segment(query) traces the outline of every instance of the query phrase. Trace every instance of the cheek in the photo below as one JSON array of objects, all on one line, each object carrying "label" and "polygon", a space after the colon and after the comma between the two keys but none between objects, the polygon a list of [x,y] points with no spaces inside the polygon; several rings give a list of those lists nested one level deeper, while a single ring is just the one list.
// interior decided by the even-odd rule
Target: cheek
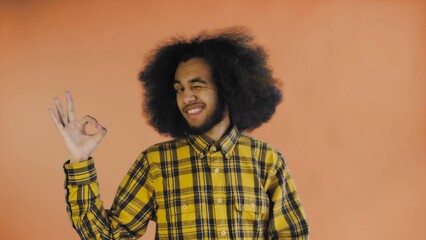
[{"label": "cheek", "polygon": [[217,103],[217,96],[214,94],[209,94],[208,99],[207,97],[209,105],[214,108]]},{"label": "cheek", "polygon": [[176,97],[176,102],[178,107],[180,111],[182,111],[183,105],[182,101],[181,101],[179,96]]}]

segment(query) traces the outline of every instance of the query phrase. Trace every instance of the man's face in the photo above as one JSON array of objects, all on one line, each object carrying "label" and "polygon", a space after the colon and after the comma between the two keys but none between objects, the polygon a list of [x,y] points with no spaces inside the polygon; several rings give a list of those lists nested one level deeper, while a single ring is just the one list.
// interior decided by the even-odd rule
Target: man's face
[{"label": "man's face", "polygon": [[223,103],[218,97],[218,93],[217,88],[212,78],[211,69],[204,59],[200,58],[192,58],[187,61],[180,63],[177,68],[175,74],[174,88],[176,92],[177,103],[181,113],[188,123],[193,134],[201,134],[208,131],[217,124],[222,121],[225,115],[225,108]]}]

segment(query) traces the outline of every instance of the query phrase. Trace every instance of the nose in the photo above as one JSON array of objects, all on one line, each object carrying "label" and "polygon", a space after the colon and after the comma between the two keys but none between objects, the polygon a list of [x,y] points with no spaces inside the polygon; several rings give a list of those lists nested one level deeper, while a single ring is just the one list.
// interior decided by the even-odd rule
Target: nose
[{"label": "nose", "polygon": [[183,96],[183,101],[185,105],[190,103],[196,100],[196,96],[194,94],[191,90],[187,90],[185,89],[182,94],[183,95],[182,98]]}]

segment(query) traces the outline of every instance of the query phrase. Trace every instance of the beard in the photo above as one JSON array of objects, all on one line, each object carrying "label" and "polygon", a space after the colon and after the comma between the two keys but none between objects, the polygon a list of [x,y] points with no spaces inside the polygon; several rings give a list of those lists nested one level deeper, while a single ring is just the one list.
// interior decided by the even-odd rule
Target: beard
[{"label": "beard", "polygon": [[212,129],[213,127],[222,121],[225,117],[225,105],[223,99],[219,97],[214,109],[210,116],[207,116],[206,120],[199,126],[197,127],[189,125],[189,134],[200,135],[205,133]]}]

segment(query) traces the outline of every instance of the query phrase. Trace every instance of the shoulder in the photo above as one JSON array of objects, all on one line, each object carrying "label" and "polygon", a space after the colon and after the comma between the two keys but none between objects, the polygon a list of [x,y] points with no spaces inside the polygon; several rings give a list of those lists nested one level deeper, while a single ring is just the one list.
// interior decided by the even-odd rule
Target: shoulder
[{"label": "shoulder", "polygon": [[153,145],[144,150],[141,154],[146,157],[146,158],[151,160],[160,158],[160,154],[164,154],[165,153],[170,152],[179,148],[187,146],[188,144],[185,138],[178,138],[172,140],[159,143]]},{"label": "shoulder", "polygon": [[245,145],[249,145],[254,149],[261,151],[267,151],[272,153],[281,155],[280,151],[275,147],[271,144],[265,141],[254,138],[254,137],[243,134],[240,134],[239,143]]},{"label": "shoulder", "polygon": [[260,140],[244,134],[241,134],[239,140],[240,144],[248,146],[252,149],[253,153],[253,154],[258,160],[259,161],[263,161],[267,164],[274,168],[278,165],[282,165],[283,163],[285,166],[285,161],[282,153],[274,146],[273,145],[262,140]]},{"label": "shoulder", "polygon": [[185,138],[181,138],[179,139],[175,139],[155,144],[147,148],[140,153],[133,166],[133,168],[137,168],[140,169],[144,168],[149,169],[150,174],[155,177],[160,172],[161,166],[161,159],[165,159],[172,153],[173,149],[177,149],[188,145]]}]

